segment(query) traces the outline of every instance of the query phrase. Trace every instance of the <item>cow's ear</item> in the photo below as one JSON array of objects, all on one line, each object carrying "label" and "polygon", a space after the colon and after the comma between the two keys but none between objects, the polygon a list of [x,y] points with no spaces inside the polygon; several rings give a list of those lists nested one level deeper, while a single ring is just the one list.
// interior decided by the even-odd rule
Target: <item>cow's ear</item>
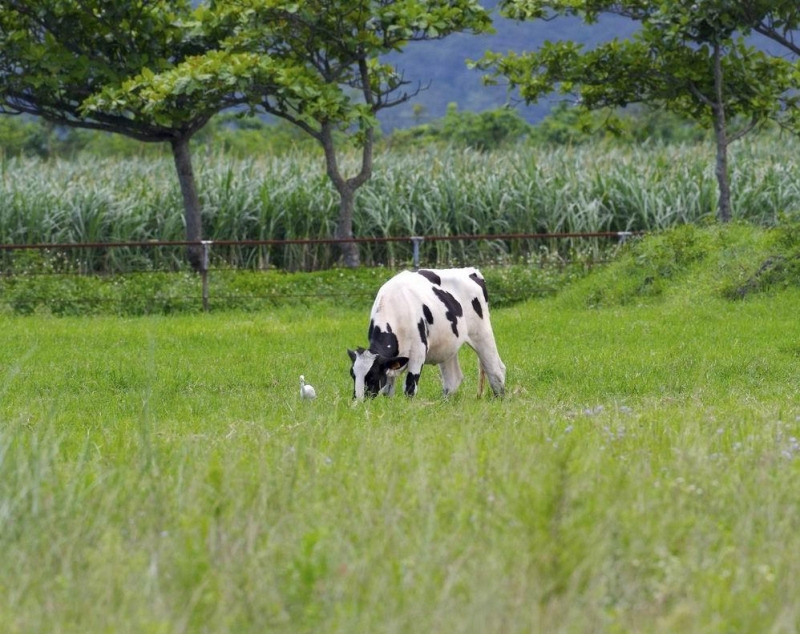
[{"label": "cow's ear", "polygon": [[348,355],[353,363],[355,363],[357,357],[356,352],[350,349],[347,349],[347,351]]},{"label": "cow's ear", "polygon": [[385,367],[388,375],[395,376],[400,373],[404,370],[408,363],[409,359],[408,357],[394,357],[388,358],[385,362]]}]

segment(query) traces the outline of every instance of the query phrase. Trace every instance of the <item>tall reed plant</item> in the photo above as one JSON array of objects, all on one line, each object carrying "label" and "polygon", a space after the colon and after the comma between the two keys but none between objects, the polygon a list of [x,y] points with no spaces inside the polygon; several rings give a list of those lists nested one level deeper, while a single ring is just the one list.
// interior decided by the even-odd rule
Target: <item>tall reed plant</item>
[{"label": "tall reed plant", "polygon": [[[367,238],[657,230],[685,223],[707,222],[715,217],[717,194],[710,147],[698,146],[619,146],[600,144],[588,146],[543,148],[527,146],[489,153],[460,149],[425,148],[377,155],[373,178],[358,193],[354,220],[356,236]],[[72,160],[3,159],[0,169],[0,242],[7,244],[142,241],[178,241],[185,238],[181,196],[169,157],[106,159],[85,155]],[[338,211],[338,198],[327,178],[320,155],[307,150],[274,156],[256,156],[245,159],[209,152],[195,159],[203,206],[204,236],[213,241],[320,239],[332,237]],[[735,217],[762,225],[774,225],[782,215],[800,211],[800,169],[795,159],[800,148],[799,140],[763,135],[735,145],[730,159]],[[316,269],[334,265],[338,253],[330,244],[217,248],[213,251],[217,265],[254,268]],[[428,241],[421,246],[426,264],[536,257],[556,246],[542,241]],[[181,254],[131,249],[80,253],[80,266],[90,270],[121,270],[143,266],[180,266]],[[361,257],[366,264],[397,264],[410,259],[410,243],[363,244]],[[557,243],[562,255],[587,244],[575,240]],[[358,156],[345,157],[344,170],[355,169]]]}]

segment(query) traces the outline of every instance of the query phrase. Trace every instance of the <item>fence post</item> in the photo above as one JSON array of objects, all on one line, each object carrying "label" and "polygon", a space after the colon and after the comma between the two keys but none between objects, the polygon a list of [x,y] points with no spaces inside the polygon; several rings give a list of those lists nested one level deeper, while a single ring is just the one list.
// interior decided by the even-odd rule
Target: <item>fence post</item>
[{"label": "fence post", "polygon": [[412,255],[413,270],[415,271],[419,269],[420,259],[420,243],[426,239],[422,236],[411,236],[410,238],[412,245],[413,250]]},{"label": "fence post", "polygon": [[627,238],[633,235],[634,234],[630,231],[619,231],[617,232],[617,236],[619,239],[619,243],[620,245],[624,245],[627,240]]},{"label": "fence post", "polygon": [[210,260],[209,254],[211,245],[213,244],[213,241],[203,240],[205,241],[201,241],[202,251],[201,273],[202,285],[202,305],[204,313],[209,311],[209,297],[208,276],[208,272]]}]

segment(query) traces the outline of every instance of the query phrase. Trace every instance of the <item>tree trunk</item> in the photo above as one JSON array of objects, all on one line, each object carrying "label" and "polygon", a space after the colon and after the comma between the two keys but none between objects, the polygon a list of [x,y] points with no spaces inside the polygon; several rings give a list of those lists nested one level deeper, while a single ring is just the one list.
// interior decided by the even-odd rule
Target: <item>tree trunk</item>
[{"label": "tree trunk", "polygon": [[727,127],[723,94],[723,86],[722,53],[720,44],[716,44],[714,51],[714,65],[715,99],[712,105],[713,119],[713,125],[716,143],[716,162],[715,173],[717,178],[719,191],[718,216],[720,222],[727,223],[732,219],[730,186],[727,156],[729,142],[727,134]]},{"label": "tree trunk", "polygon": [[[201,208],[191,161],[191,155],[189,147],[190,135],[176,139],[171,142],[172,151],[184,203],[184,212],[186,235],[186,240],[199,242],[202,238],[202,229]],[[187,248],[187,256],[192,269],[196,272],[202,272],[203,266],[202,246],[198,245],[192,245]]]},{"label": "tree trunk", "polygon": [[[333,133],[333,125],[329,122],[322,123],[320,131],[316,137],[320,142],[324,150],[327,174],[340,196],[340,208],[336,231],[336,239],[353,238],[353,217],[356,191],[371,178],[373,158],[374,132],[371,122],[362,120],[358,126],[363,133],[361,164],[359,172],[351,178],[345,178],[339,170]],[[358,61],[362,92],[366,103],[375,112],[375,100],[372,90],[368,62],[365,56],[361,56]],[[358,242],[344,242],[339,244],[344,266],[354,268],[360,266],[360,254]]]},{"label": "tree trunk", "polygon": [[[353,215],[355,199],[355,190],[345,182],[343,186],[339,191],[340,199],[339,217],[337,223],[336,233],[335,238],[340,239],[353,238]],[[351,268],[357,268],[360,264],[360,255],[358,243],[353,242],[344,242],[339,244],[344,266]]]},{"label": "tree trunk", "polygon": [[[373,140],[371,130],[367,130],[365,136],[365,143],[362,153],[362,168],[354,178],[346,179],[339,170],[333,133],[333,127],[329,124],[323,124],[319,137],[325,156],[327,174],[340,196],[339,216],[335,235],[337,239],[353,238],[353,218],[356,190],[370,178],[372,166],[372,148]],[[358,243],[353,242],[339,243],[344,265],[349,268],[354,268],[360,266],[360,255]]]},{"label": "tree trunk", "polygon": [[[714,129],[716,140],[716,163],[715,172],[718,183],[719,192],[718,215],[718,219],[724,223],[730,222],[732,218],[730,185],[727,158],[728,144],[727,135],[724,122],[724,114],[720,115],[715,113]],[[717,118],[722,116],[722,122]]]}]

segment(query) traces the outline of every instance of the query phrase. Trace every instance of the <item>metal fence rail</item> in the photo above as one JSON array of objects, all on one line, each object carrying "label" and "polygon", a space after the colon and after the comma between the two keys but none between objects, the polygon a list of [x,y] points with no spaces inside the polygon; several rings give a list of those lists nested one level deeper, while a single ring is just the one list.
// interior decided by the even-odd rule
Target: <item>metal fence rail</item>
[{"label": "metal fence rail", "polygon": [[21,244],[0,244],[0,251],[29,250],[55,250],[80,249],[166,247],[197,246],[272,246],[359,243],[421,242],[460,241],[537,240],[587,239],[592,238],[611,238],[623,241],[629,237],[643,235],[645,231],[609,231],[605,232],[524,233],[490,234],[473,234],[417,236],[369,237],[241,240],[163,241],[134,241],[112,242],[56,243]]},{"label": "metal fence rail", "polygon": [[420,246],[424,243],[451,242],[465,242],[555,241],[595,239],[615,239],[622,243],[629,237],[644,234],[644,231],[607,231],[601,232],[523,233],[485,234],[466,234],[448,235],[330,238],[262,239],[182,241],[153,241],[91,242],[65,243],[14,244],[0,244],[0,252],[29,251],[33,250],[46,251],[56,251],[134,249],[152,249],[168,247],[200,247],[203,251],[203,258],[207,266],[210,262],[211,249],[215,247],[234,248],[280,247],[295,246],[325,246],[348,243],[365,244],[378,244],[401,243],[410,244],[412,249],[412,265],[418,268],[420,264]]}]

